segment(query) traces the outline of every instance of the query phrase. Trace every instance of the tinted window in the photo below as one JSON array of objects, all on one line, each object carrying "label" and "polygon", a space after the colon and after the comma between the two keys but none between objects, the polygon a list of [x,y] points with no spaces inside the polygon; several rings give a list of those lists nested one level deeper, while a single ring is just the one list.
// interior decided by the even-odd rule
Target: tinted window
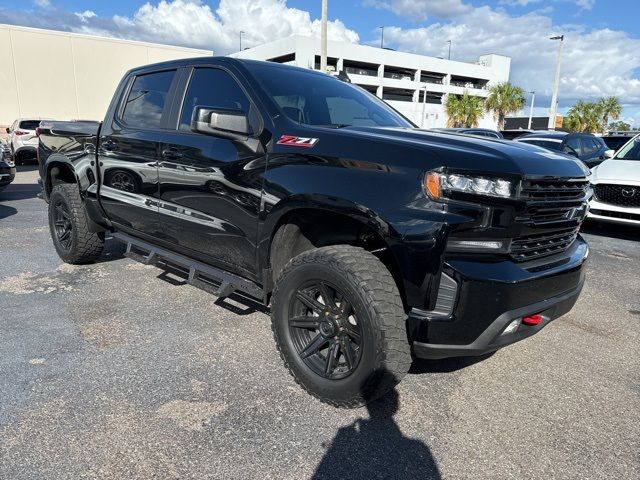
[{"label": "tinted window", "polygon": [[626,144],[618,153],[614,158],[622,160],[640,160],[640,136],[636,136],[634,140]]},{"label": "tinted window", "polygon": [[583,140],[583,153],[586,154],[591,155],[596,153],[601,147],[600,143],[595,139],[588,137],[583,137],[582,142]]},{"label": "tinted window", "polygon": [[19,129],[28,130],[34,130],[39,126],[40,122],[40,120],[23,120],[25,121],[21,121],[19,125]]},{"label": "tinted window", "polygon": [[147,128],[159,128],[161,124],[162,114],[167,102],[167,95],[175,74],[175,70],[171,70],[143,75],[136,77],[129,94],[125,105],[122,118],[124,122],[134,127]]},{"label": "tinted window", "polygon": [[570,137],[566,142],[563,148],[564,153],[576,153],[579,155],[583,154],[581,145],[579,137]]},{"label": "tinted window", "polygon": [[223,70],[212,68],[199,68],[194,70],[184,101],[180,124],[180,130],[190,130],[191,119],[195,107],[200,106],[218,109],[225,109],[241,111],[246,113],[249,109],[249,101],[241,88],[232,76]]},{"label": "tinted window", "polygon": [[302,69],[285,68],[264,63],[246,64],[269,96],[273,98],[284,114],[293,121],[310,125],[328,126],[332,127],[356,125],[393,126],[412,127],[411,123],[404,119],[380,99],[358,87],[324,74]]},{"label": "tinted window", "polygon": [[551,150],[561,150],[561,142],[557,142],[549,140],[539,139],[521,139],[520,142],[527,143],[545,148]]}]

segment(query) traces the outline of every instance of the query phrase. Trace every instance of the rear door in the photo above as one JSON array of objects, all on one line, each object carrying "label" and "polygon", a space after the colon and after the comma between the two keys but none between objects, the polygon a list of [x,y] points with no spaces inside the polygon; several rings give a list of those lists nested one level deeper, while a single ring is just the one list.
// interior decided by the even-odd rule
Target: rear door
[{"label": "rear door", "polygon": [[157,164],[161,142],[166,130],[166,125],[172,97],[177,81],[177,69],[167,70],[145,73],[132,77],[129,81],[111,124],[103,126],[100,137],[98,154],[101,177],[100,196],[102,205],[112,221],[123,230],[152,235],[157,237],[159,228],[158,223],[158,171]]},{"label": "rear door", "polygon": [[175,129],[165,133],[159,159],[160,227],[164,239],[203,260],[247,276],[255,274],[257,225],[264,169],[263,154],[254,154],[232,140],[191,131],[191,118],[196,106],[237,111],[248,115],[251,103],[248,95],[231,72],[221,67],[213,66],[200,66],[186,70],[183,81],[185,93],[182,103],[175,107]]}]

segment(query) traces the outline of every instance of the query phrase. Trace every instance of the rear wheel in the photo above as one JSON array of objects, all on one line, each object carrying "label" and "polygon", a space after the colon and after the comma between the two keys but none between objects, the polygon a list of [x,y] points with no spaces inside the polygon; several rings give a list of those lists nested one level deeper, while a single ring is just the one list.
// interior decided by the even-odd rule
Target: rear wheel
[{"label": "rear wheel", "polygon": [[282,271],[273,294],[272,326],[277,346],[286,365],[295,379],[304,389],[324,402],[339,407],[356,407],[378,398],[394,387],[408,371],[411,361],[410,349],[406,334],[405,315],[398,290],[391,274],[375,256],[360,248],[349,246],[331,246],[305,252],[292,259]]},{"label": "rear wheel", "polygon": [[76,184],[60,184],[53,187],[49,200],[49,219],[50,231],[54,245],[58,254],[65,263],[78,264],[89,263],[100,257],[104,244],[104,238],[103,234],[91,232],[88,227],[89,222]]}]

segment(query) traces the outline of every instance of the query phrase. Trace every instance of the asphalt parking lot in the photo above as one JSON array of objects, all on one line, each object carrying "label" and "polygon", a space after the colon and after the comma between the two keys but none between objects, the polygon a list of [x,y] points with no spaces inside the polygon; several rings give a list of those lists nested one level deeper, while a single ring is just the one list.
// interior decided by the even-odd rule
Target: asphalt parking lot
[{"label": "asphalt parking lot", "polygon": [[276,353],[267,313],[233,302],[221,303],[211,296],[154,267],[141,265],[123,257],[123,247],[111,241],[100,262],[86,266],[63,265],[50,243],[45,203],[37,198],[36,167],[21,167],[16,182],[0,195],[0,479],[137,478],[340,479],[403,478],[640,478],[640,229],[586,224],[584,235],[592,245],[587,283],[576,308],[534,337],[483,359],[418,362],[392,395],[362,410],[336,410],[304,393],[289,376]]}]

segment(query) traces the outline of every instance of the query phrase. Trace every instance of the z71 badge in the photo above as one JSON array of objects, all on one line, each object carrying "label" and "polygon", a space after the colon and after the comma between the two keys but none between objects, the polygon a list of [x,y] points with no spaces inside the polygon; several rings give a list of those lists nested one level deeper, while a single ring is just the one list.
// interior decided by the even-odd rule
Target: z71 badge
[{"label": "z71 badge", "polygon": [[306,148],[310,148],[314,147],[319,140],[318,138],[302,137],[293,136],[289,135],[282,135],[277,142],[278,145],[296,146]]}]

